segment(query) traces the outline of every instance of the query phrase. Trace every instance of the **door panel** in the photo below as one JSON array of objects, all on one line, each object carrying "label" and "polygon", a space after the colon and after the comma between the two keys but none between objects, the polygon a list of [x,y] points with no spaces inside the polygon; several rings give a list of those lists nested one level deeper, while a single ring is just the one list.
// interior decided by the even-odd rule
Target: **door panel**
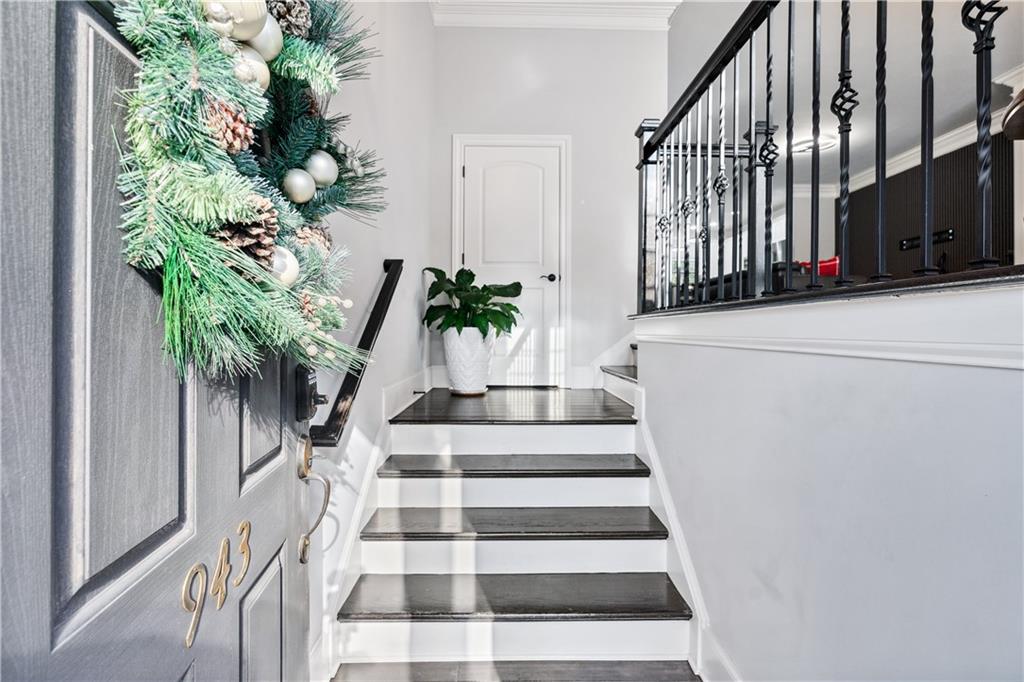
[{"label": "door panel", "polygon": [[[463,220],[463,249],[465,266],[475,272],[479,283],[503,283],[521,281],[524,293],[515,302],[524,315],[511,335],[503,335],[496,343],[490,383],[496,385],[564,385],[563,332],[560,316],[560,248],[562,225],[562,162],[560,146],[467,145],[464,149]],[[555,274],[555,282],[544,279],[547,274]]]},{"label": "door panel", "polygon": [[[266,361],[261,376],[234,382],[212,382],[193,376],[181,384],[163,352],[159,293],[156,285],[121,261],[117,148],[111,135],[123,126],[119,92],[133,83],[136,59],[105,20],[83,3],[0,3],[0,28],[3,32],[3,202],[3,240],[10,270],[0,269],[3,280],[3,458],[2,677],[21,680],[198,680],[306,678],[308,650],[308,577],[298,561],[298,543],[306,516],[307,492],[296,474],[304,423],[294,422],[294,366],[275,358]],[[194,641],[187,647],[186,634],[195,621]]]}]

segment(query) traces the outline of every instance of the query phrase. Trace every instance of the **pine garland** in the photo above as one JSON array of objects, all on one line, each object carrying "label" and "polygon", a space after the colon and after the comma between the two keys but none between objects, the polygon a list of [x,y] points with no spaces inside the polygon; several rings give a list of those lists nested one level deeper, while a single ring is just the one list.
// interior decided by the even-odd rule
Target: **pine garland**
[{"label": "pine garland", "polygon": [[[340,0],[309,0],[310,24],[307,38],[285,35],[281,53],[269,63],[272,85],[265,95],[256,84],[237,79],[232,44],[215,32],[198,0],[128,0],[115,6],[121,32],[135,46],[142,61],[135,88],[125,93],[126,119],[119,188],[125,197],[122,218],[125,260],[132,266],[159,274],[162,285],[165,349],[183,378],[191,363],[210,377],[254,374],[265,357],[283,352],[313,367],[357,371],[366,360],[360,352],[335,340],[328,332],[345,327],[342,301],[336,294],[348,276],[343,264],[347,251],[295,236],[308,233],[325,216],[340,209],[365,220],[383,208],[380,172],[373,152],[353,152],[339,141],[346,117],[325,118],[315,97],[333,94],[344,80],[365,76],[367,59],[375,55],[363,45],[368,32],[355,29],[350,7]],[[285,172],[303,165],[315,150],[324,150],[339,162],[339,178],[333,186],[318,189],[310,203],[294,204],[279,191]],[[218,239],[233,227],[250,231],[295,253],[301,276],[288,288],[234,241]],[[226,114],[245,136],[244,144],[231,145],[215,138],[215,130],[225,131],[225,120],[210,121],[210,116]],[[264,233],[257,223],[269,219],[270,230]]]}]

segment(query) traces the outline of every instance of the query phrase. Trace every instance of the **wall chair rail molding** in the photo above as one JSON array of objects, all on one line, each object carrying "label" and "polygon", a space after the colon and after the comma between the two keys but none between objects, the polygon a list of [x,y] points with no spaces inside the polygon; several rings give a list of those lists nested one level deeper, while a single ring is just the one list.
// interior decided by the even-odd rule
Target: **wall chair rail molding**
[{"label": "wall chair rail molding", "polygon": [[432,0],[430,6],[435,27],[488,27],[668,31],[670,18],[678,4],[678,0],[663,0],[628,2],[572,2],[500,1],[489,2],[454,0]]},{"label": "wall chair rail molding", "polygon": [[[726,311],[713,315],[692,315],[637,318],[637,342],[699,346],[952,365],[1024,371],[1024,343],[1020,334],[1024,326],[1024,283],[1009,286],[922,293],[914,295],[824,301],[816,304]],[[1002,316],[993,316],[992,310],[1006,311]]]}]

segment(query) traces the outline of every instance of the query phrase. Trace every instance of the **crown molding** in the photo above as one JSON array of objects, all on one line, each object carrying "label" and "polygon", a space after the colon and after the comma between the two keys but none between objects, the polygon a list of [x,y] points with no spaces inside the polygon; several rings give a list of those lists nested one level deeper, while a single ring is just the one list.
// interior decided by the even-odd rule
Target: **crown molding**
[{"label": "crown molding", "polygon": [[434,25],[438,27],[476,27],[533,28],[668,31],[670,17],[680,0],[652,0],[632,2],[546,2],[539,0],[493,0],[489,1],[447,0],[432,0],[430,4]]}]

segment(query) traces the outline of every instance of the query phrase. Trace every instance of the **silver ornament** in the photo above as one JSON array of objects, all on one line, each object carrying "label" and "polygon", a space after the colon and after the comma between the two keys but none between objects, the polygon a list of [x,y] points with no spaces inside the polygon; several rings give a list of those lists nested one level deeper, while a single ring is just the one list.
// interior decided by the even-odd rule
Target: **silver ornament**
[{"label": "silver ornament", "polygon": [[260,33],[264,26],[268,14],[266,0],[203,0],[204,10],[208,19],[221,24],[229,22],[231,27],[230,36],[238,40],[248,40]]},{"label": "silver ornament", "polygon": [[317,187],[323,188],[333,185],[337,180],[339,173],[339,168],[334,158],[327,152],[320,150],[312,152],[305,165],[305,169],[313,178]]},{"label": "silver ornament", "polygon": [[365,174],[364,168],[360,160],[355,156],[347,158],[347,168],[357,177],[362,178]]},{"label": "silver ornament", "polygon": [[235,76],[240,82],[247,83],[256,81],[257,77],[256,71],[251,64],[251,63],[243,59],[238,59],[235,64],[233,71]]},{"label": "silver ornament", "polygon": [[282,188],[286,196],[295,203],[299,204],[303,204],[311,200],[315,194],[316,188],[316,184],[314,179],[307,171],[300,169],[291,169],[285,174],[282,185]]},{"label": "silver ornament", "polygon": [[223,36],[218,42],[218,49],[224,54],[230,56],[236,56],[239,52],[239,48],[237,44],[227,36]]},{"label": "silver ornament", "polygon": [[230,20],[223,22],[212,20],[207,23],[213,30],[224,39],[228,39],[230,36],[233,28],[233,24]]},{"label": "silver ornament", "polygon": [[270,62],[280,54],[283,46],[283,36],[280,27],[276,20],[272,15],[268,15],[262,30],[255,36],[247,41],[248,45],[258,52],[266,62]]},{"label": "silver ornament", "polygon": [[269,87],[270,81],[270,72],[265,61],[259,52],[246,45],[239,46],[238,60],[249,65],[255,75],[255,79],[263,92]]},{"label": "silver ornament", "polygon": [[272,256],[271,267],[271,274],[285,286],[290,287],[297,281],[300,273],[298,260],[292,252],[283,246],[276,245]]},{"label": "silver ornament", "polygon": [[205,14],[208,20],[219,23],[226,23],[230,22],[232,18],[226,7],[220,1],[214,1],[205,3]]}]

